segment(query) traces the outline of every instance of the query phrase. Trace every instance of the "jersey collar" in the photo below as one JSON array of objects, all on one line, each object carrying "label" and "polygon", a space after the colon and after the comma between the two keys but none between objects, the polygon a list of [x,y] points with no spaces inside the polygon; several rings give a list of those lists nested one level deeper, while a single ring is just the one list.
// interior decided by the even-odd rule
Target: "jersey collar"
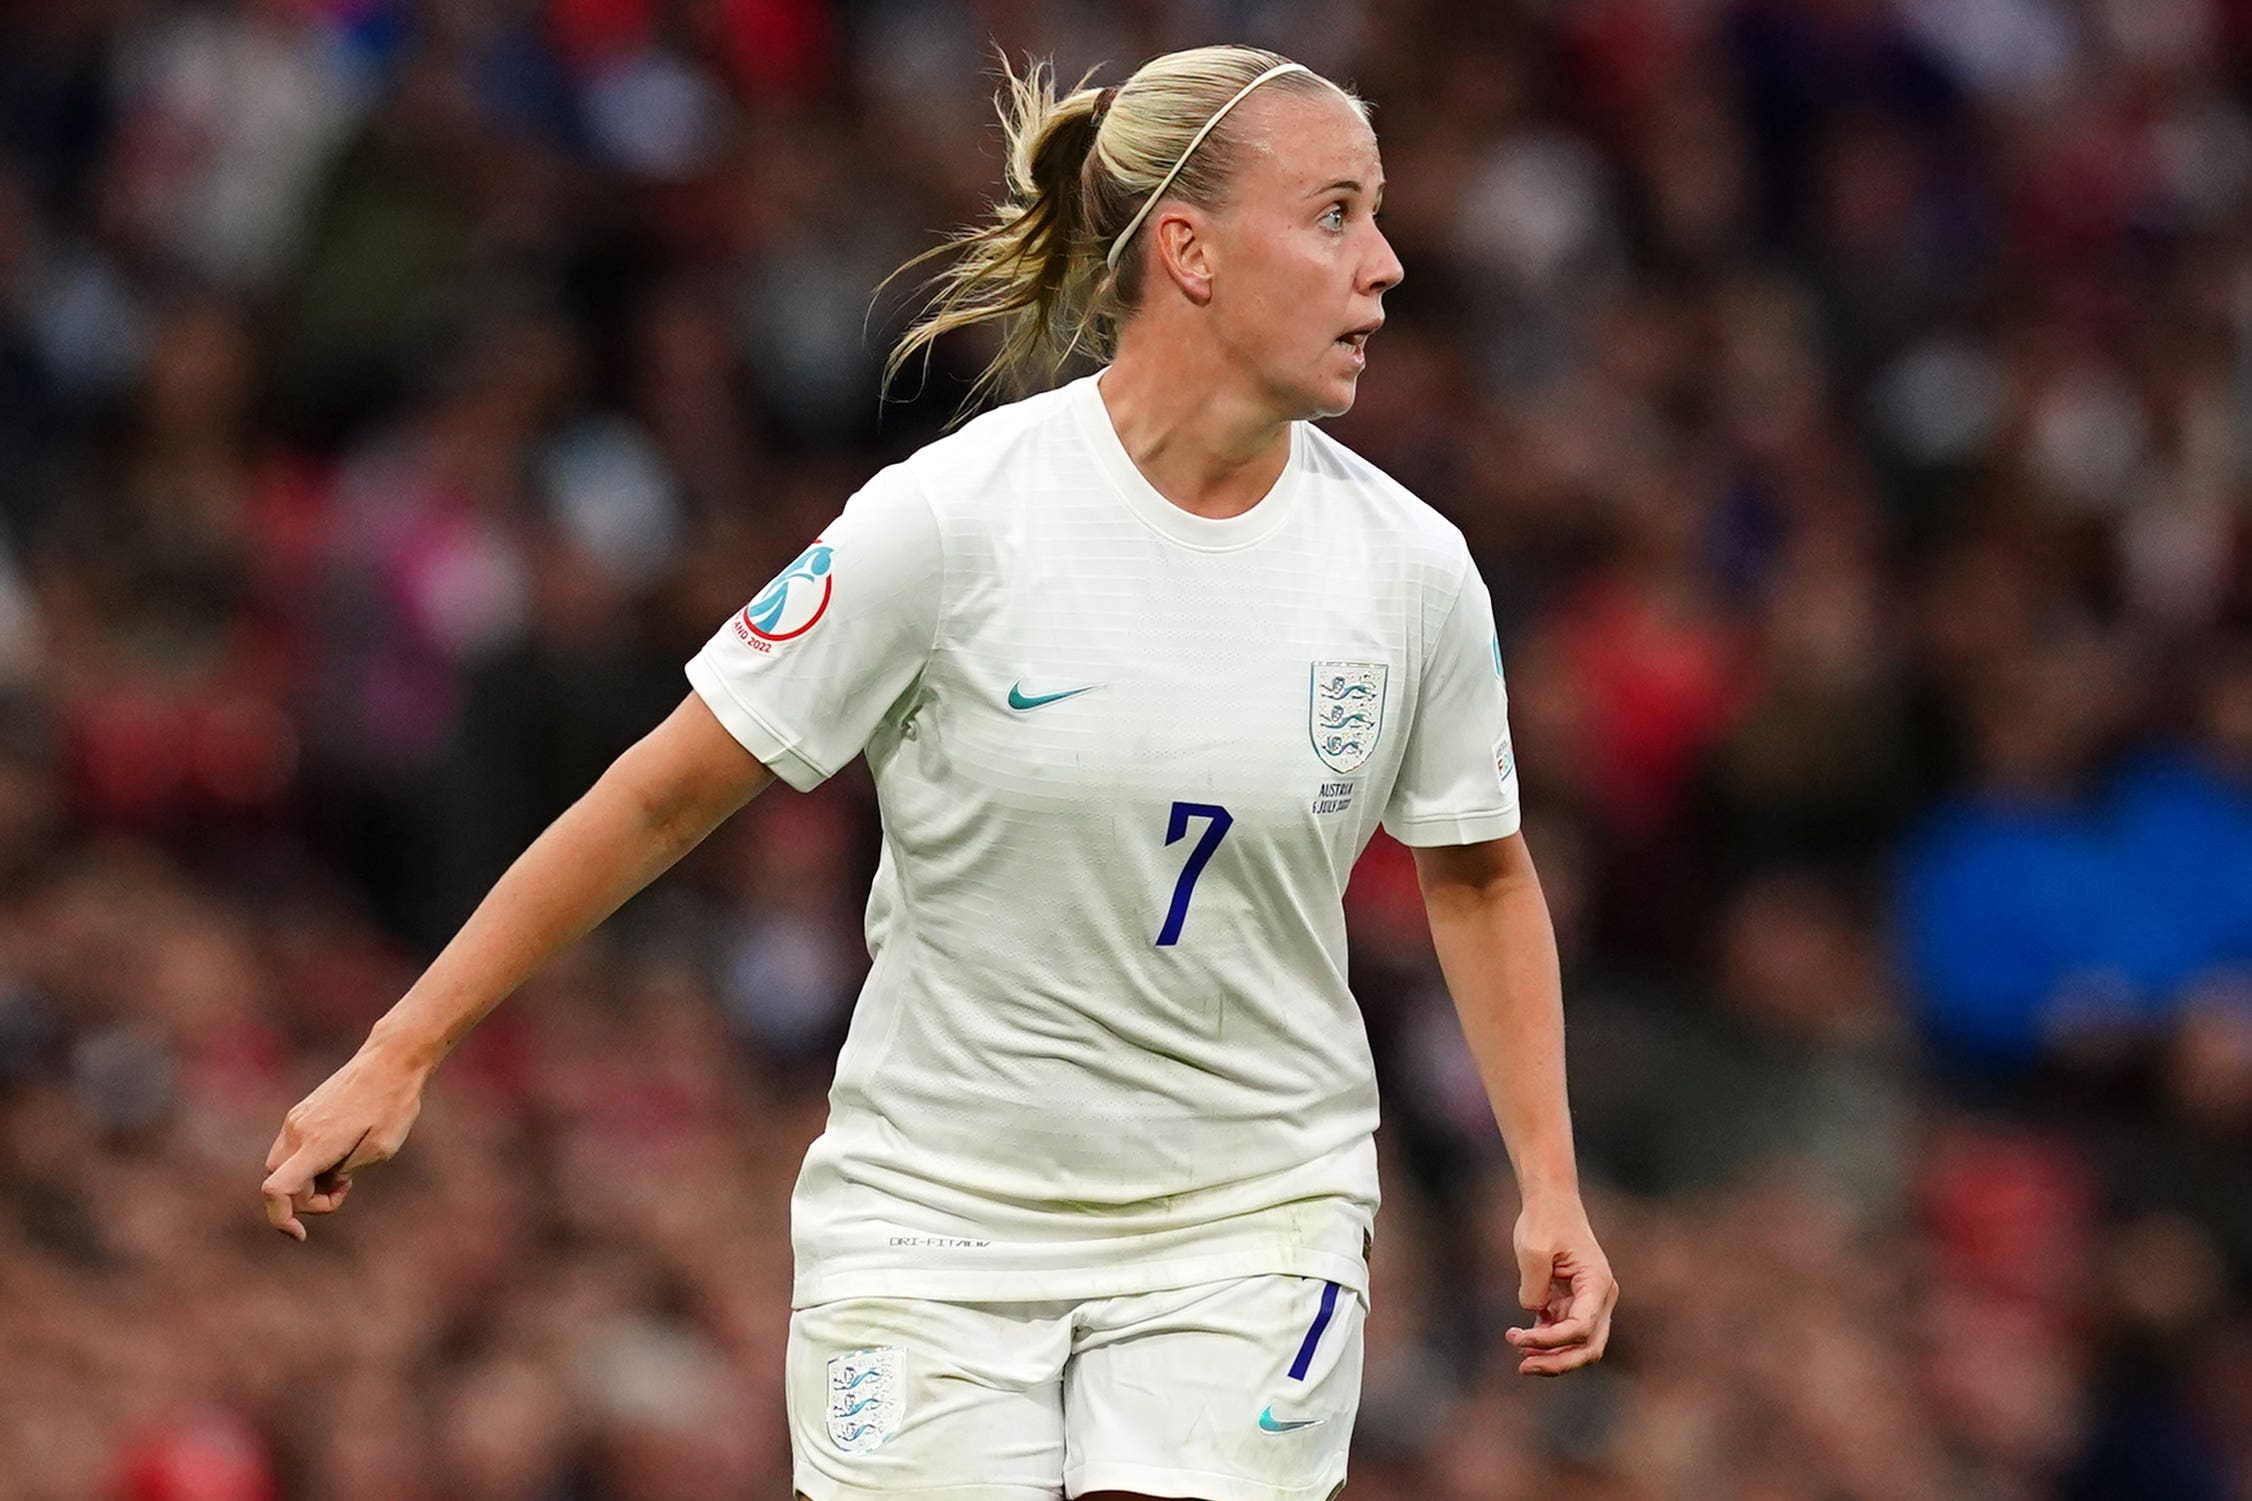
[{"label": "jersey collar", "polygon": [[1071,383],[1066,392],[1077,423],[1104,476],[1129,509],[1159,534],[1188,547],[1210,551],[1225,551],[1252,545],[1272,535],[1288,518],[1302,492],[1305,465],[1303,423],[1292,422],[1290,450],[1284,469],[1269,492],[1245,512],[1229,518],[1209,518],[1187,511],[1161,494],[1136,466],[1116,433],[1097,386],[1097,377],[1090,375]]}]

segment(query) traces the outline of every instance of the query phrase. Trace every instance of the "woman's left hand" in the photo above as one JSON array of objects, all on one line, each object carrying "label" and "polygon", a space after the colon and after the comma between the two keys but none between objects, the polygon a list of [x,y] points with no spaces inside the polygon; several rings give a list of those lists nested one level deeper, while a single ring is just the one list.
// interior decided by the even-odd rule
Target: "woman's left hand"
[{"label": "woman's left hand", "polygon": [[1513,1242],[1520,1273],[1520,1302],[1536,1314],[1533,1327],[1508,1329],[1505,1337],[1521,1352],[1520,1374],[1556,1376],[1600,1360],[1607,1344],[1618,1291],[1608,1260],[1595,1238],[1578,1195],[1530,1196],[1516,1223]]}]

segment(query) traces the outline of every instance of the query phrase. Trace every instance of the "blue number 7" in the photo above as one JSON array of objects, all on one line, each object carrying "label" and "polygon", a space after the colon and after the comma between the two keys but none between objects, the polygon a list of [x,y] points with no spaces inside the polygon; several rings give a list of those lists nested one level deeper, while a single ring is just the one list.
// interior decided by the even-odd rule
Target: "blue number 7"
[{"label": "blue number 7", "polygon": [[1205,818],[1211,821],[1187,859],[1175,887],[1170,908],[1156,942],[1156,946],[1173,946],[1178,941],[1195,883],[1232,824],[1232,817],[1224,807],[1210,804],[1175,802],[1171,808],[1166,844],[1170,846],[1184,837],[1190,818]]}]

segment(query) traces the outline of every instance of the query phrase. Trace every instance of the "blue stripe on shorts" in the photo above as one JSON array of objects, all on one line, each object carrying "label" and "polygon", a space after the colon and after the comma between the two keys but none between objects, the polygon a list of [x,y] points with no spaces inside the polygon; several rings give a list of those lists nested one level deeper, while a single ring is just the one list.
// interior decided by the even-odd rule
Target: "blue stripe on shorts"
[{"label": "blue stripe on shorts", "polygon": [[1326,1282],[1318,1311],[1305,1335],[1296,1357],[1288,1373],[1290,1379],[1303,1381],[1321,1337],[1334,1313],[1339,1287],[1333,1282]]}]

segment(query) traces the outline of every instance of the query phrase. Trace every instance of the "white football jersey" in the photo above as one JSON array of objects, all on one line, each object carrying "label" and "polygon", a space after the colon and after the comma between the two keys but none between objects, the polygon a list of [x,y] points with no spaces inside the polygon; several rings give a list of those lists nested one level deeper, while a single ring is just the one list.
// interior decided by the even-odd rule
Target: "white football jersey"
[{"label": "white football jersey", "polygon": [[1363,1025],[1347,983],[1342,890],[1378,823],[1412,846],[1488,841],[1518,829],[1518,798],[1490,600],[1457,528],[1311,424],[1294,424],[1289,461],[1272,491],[1242,516],[1208,520],[1171,505],[1133,466],[1091,377],[984,415],[873,478],[826,531],[687,664],[689,681],[727,729],[789,784],[809,790],[865,750],[878,788],[884,843],[866,922],[873,962],[838,1062],[827,1128],[810,1150],[792,1197],[797,1306],[862,1295],[1021,1300],[1107,1296],[1264,1273],[1294,1273],[1366,1290],[1364,1247],[1376,1208],[1376,1084]]}]

